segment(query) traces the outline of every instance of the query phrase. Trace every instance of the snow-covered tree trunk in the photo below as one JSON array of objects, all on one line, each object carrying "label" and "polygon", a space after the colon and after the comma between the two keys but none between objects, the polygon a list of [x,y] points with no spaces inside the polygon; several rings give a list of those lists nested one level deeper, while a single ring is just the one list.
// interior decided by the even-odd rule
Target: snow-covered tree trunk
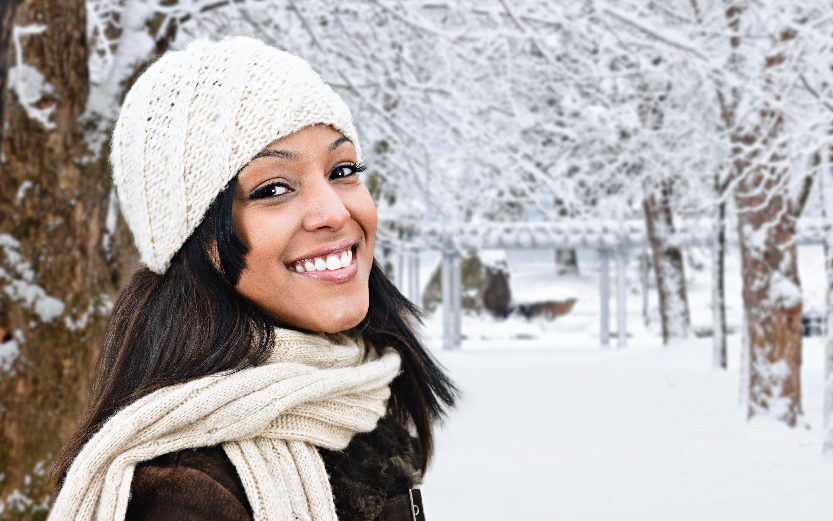
[{"label": "snow-covered tree trunk", "polygon": [[[113,120],[90,111],[90,58],[93,53],[87,33],[87,6],[83,0],[24,0],[17,9],[9,53],[8,88],[3,94],[4,116],[0,202],[0,287],[3,298],[0,308],[0,402],[0,512],[15,519],[42,519],[49,496],[41,487],[45,469],[85,408],[95,353],[112,299],[126,275],[134,269],[136,256],[128,230],[118,215],[116,202],[112,194],[107,157],[107,132]],[[161,52],[168,40],[161,37],[154,49],[152,36],[146,35],[152,44],[141,62],[134,61],[128,75],[121,77],[112,105],[118,107],[124,89],[154,51]],[[120,28],[110,26],[111,38]],[[148,32],[148,25],[141,23],[142,31]]]},{"label": "snow-covered tree trunk", "polygon": [[833,457],[833,161],[830,161],[833,150],[826,150],[822,155],[821,167],[818,171],[819,187],[820,187],[824,225],[824,238],[826,289],[825,344],[824,384],[823,406],[824,428],[824,436],[823,449],[825,454]]},{"label": "snow-covered tree trunk", "polygon": [[667,344],[670,339],[686,337],[690,323],[682,254],[680,248],[675,242],[673,216],[670,206],[671,196],[671,188],[668,182],[662,180],[658,186],[645,185],[646,192],[643,201],[643,209],[649,243],[651,248],[659,298],[659,306],[663,337],[663,341]]},{"label": "snow-covered tree trunk", "polygon": [[[12,38],[8,90],[4,93],[5,119],[2,172],[4,189],[0,193],[0,272],[6,295],[2,327],[12,332],[4,347],[0,379],[0,402],[3,414],[0,430],[0,501],[16,489],[36,505],[43,500],[37,474],[71,431],[85,404],[94,346],[100,337],[110,284],[110,273],[101,245],[108,200],[109,183],[105,161],[90,161],[79,122],[88,93],[85,5],[82,0],[28,0],[18,7]],[[34,516],[37,506],[5,503],[7,513],[21,509]]]},{"label": "snow-covered tree trunk", "polygon": [[744,174],[735,186],[734,193],[740,242],[743,297],[747,329],[747,338],[749,381],[748,416],[769,414],[793,427],[802,413],[800,378],[802,327],[801,320],[802,300],[798,277],[794,238],[795,224],[792,201],[784,189],[787,172],[783,167],[762,165]]}]

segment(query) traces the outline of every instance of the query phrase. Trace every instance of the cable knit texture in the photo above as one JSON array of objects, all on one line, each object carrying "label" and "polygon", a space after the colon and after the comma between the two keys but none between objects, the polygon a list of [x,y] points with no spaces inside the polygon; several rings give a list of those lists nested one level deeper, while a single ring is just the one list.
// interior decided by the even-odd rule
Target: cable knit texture
[{"label": "cable knit texture", "polygon": [[119,412],[89,441],[70,467],[65,483],[51,510],[49,520],[104,521],[124,521],[135,464],[183,449],[221,444],[236,468],[257,521],[333,521],[337,519],[328,477],[317,447],[338,451],[346,447],[355,433],[372,431],[385,410],[390,393],[389,385],[399,372],[400,356],[389,348],[381,356],[344,336],[326,338],[278,328],[273,351],[267,364],[233,373],[211,376],[156,391]]},{"label": "cable knit texture", "polygon": [[360,161],[361,151],[349,108],[337,94],[300,58],[278,50],[250,37],[235,37],[216,42],[197,40],[183,50],[167,52],[141,75],[127,94],[113,133],[111,157],[113,176],[122,210],[145,264],[155,273],[164,274],[172,258],[199,224],[211,203],[243,166],[272,142],[313,124],[332,125],[354,144]]}]

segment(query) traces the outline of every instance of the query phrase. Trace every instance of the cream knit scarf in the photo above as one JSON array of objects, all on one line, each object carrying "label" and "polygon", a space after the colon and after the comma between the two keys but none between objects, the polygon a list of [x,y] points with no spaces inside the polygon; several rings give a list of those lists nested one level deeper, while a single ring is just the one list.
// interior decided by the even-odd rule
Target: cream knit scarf
[{"label": "cream knit scarf", "polygon": [[221,443],[238,472],[257,521],[333,521],[337,519],[328,478],[316,446],[334,450],[344,449],[355,433],[371,431],[385,413],[390,383],[400,371],[400,356],[389,348],[380,356],[340,334],[338,341],[278,328],[273,352],[266,364],[230,374],[206,377],[157,391],[137,401],[112,417],[90,440],[71,465],[66,481],[51,510],[49,521],[124,521],[135,464],[170,452]]}]

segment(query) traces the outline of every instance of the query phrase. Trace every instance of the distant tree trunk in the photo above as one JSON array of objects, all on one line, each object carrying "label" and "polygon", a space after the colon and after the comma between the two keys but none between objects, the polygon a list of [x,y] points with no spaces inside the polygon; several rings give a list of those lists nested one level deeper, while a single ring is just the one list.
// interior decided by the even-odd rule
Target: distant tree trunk
[{"label": "distant tree trunk", "polygon": [[[726,369],[728,364],[727,349],[727,335],[725,293],[725,259],[726,237],[725,225],[726,207],[726,202],[722,200],[718,203],[713,250],[712,277],[713,291],[712,299],[713,309],[713,367]],[[717,175],[714,182],[719,189],[720,182]]]},{"label": "distant tree trunk", "polygon": [[497,318],[507,318],[511,301],[511,290],[509,282],[510,275],[506,263],[503,262],[492,266],[484,265],[482,280],[479,290],[479,298],[484,309]]},{"label": "distant tree trunk", "polygon": [[661,181],[657,187],[646,185],[646,193],[643,203],[644,214],[649,243],[651,248],[658,290],[660,314],[664,344],[672,338],[679,338],[687,336],[690,323],[682,254],[675,240],[675,233],[671,208],[671,187],[667,181]]},{"label": "distant tree trunk", "polygon": [[111,194],[107,143],[99,150],[90,150],[85,134],[91,122],[81,122],[90,90],[85,4],[83,0],[26,0],[19,4],[15,18],[18,29],[10,50],[1,55],[10,62],[8,88],[3,93],[5,134],[3,139],[2,188],[0,192],[0,285],[5,285],[0,304],[0,333],[4,332],[0,352],[0,511],[9,519],[43,519],[49,498],[41,487],[44,471],[87,405],[89,382],[96,352],[112,301],[127,272],[134,270],[136,254]]},{"label": "distant tree trunk", "polygon": [[[556,249],[555,254],[556,274],[560,276],[567,275],[579,275],[579,270],[576,249]],[[561,198],[556,198],[555,202],[558,216],[565,219],[571,217],[569,209]]]},{"label": "distant tree trunk", "polygon": [[801,317],[802,300],[798,277],[794,237],[796,220],[791,199],[785,189],[788,172],[785,167],[765,165],[750,167],[736,160],[736,170],[742,174],[735,186],[734,197],[738,218],[743,286],[743,296],[747,328],[747,343],[749,366],[749,389],[748,416],[771,414],[793,427],[801,413],[801,399],[800,376],[802,331]]},{"label": "distant tree trunk", "polygon": [[578,275],[579,273],[577,257],[577,253],[575,249],[556,249],[555,255],[556,269],[556,273],[561,276],[568,275]]}]

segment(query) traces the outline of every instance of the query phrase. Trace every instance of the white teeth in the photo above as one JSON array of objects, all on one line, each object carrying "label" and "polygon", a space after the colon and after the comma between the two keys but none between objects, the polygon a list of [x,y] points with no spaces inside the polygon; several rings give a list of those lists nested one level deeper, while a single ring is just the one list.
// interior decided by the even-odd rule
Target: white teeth
[{"label": "white teeth", "polygon": [[339,255],[333,255],[326,258],[327,259],[317,258],[298,262],[293,266],[288,267],[290,271],[294,271],[299,273],[310,272],[329,270],[337,270],[349,266],[352,261],[352,250],[348,250]]},{"label": "white teeth", "polygon": [[338,258],[334,256],[332,256],[327,258],[326,263],[326,268],[329,270],[336,270],[341,269],[342,265]]}]

